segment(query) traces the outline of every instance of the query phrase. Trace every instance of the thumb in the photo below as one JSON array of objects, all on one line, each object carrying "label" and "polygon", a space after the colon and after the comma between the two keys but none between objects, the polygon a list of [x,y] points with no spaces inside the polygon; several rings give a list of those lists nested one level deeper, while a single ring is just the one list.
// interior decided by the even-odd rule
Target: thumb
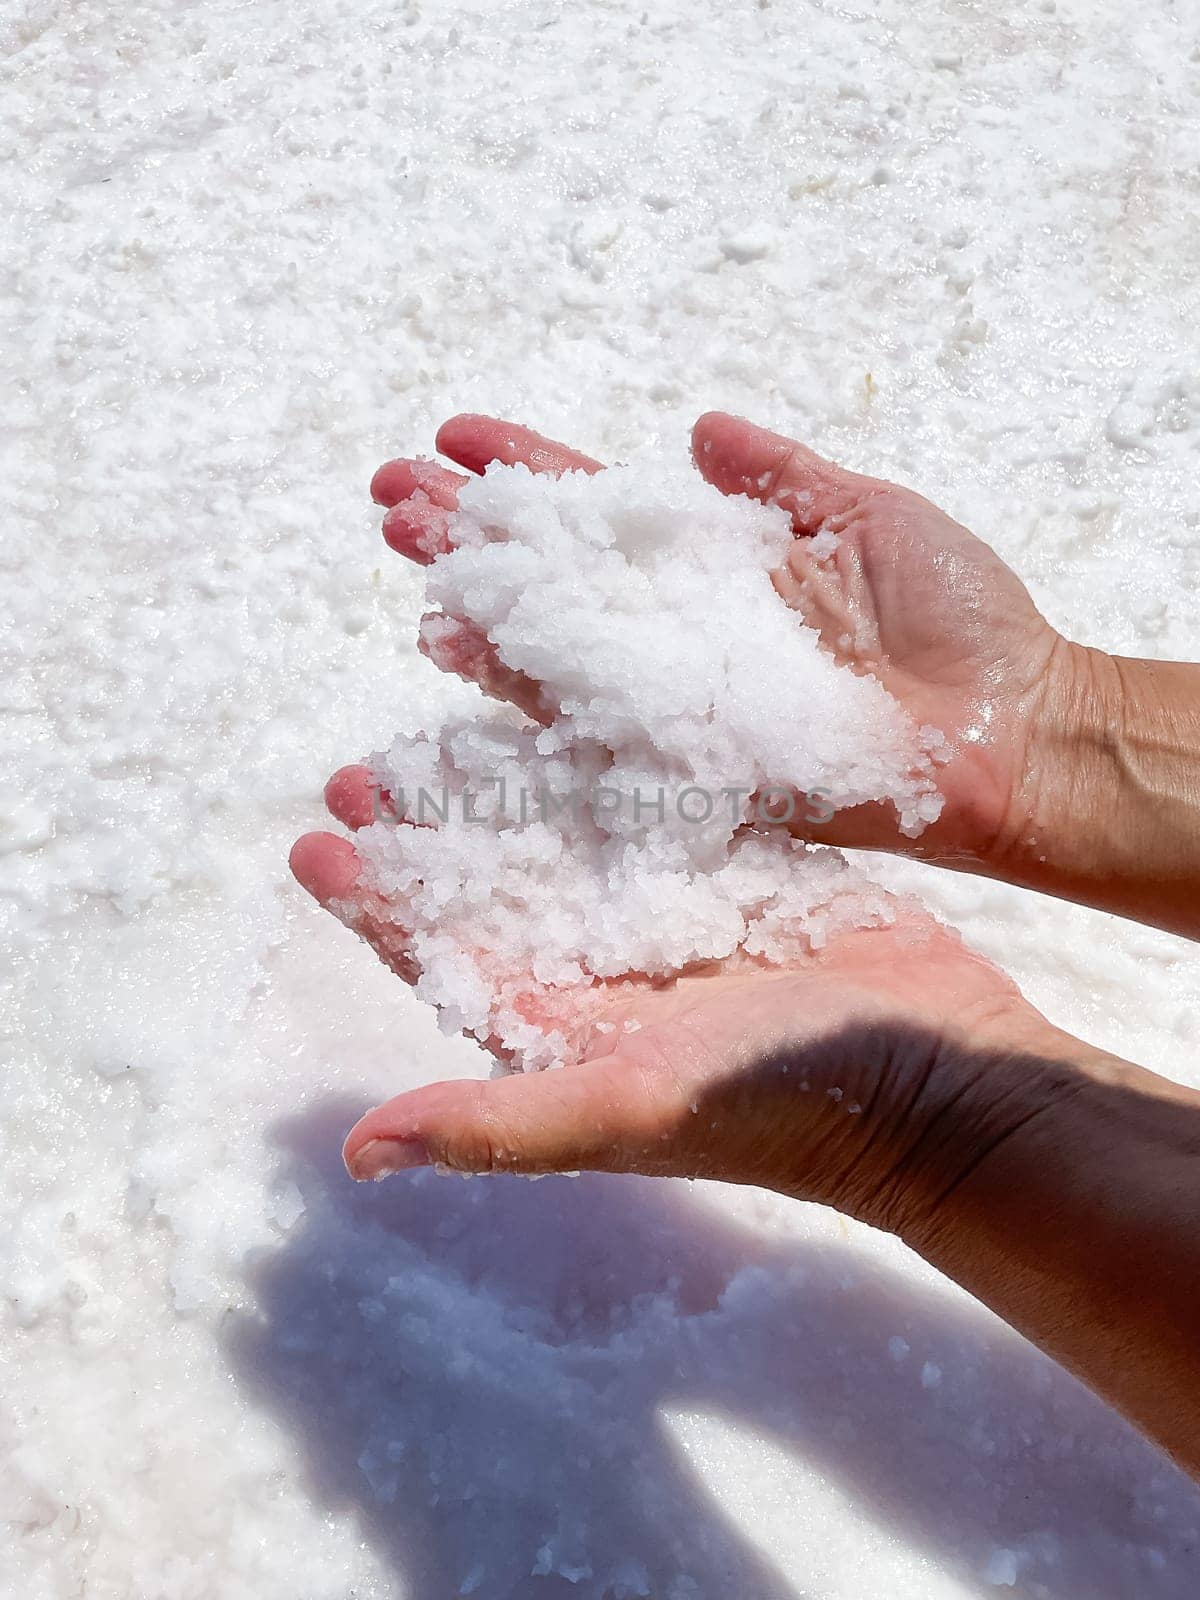
[{"label": "thumb", "polygon": [[710,412],[700,416],[692,431],[692,455],[701,474],[724,494],[741,494],[766,503],[777,504],[791,514],[797,534],[814,534],[827,517],[848,513],[867,490],[879,488],[877,481],[846,471],[793,440],[726,413]]},{"label": "thumb", "polygon": [[510,1172],[531,1174],[583,1170],[645,1170],[653,1156],[662,1171],[665,1134],[672,1118],[659,1103],[649,1076],[628,1058],[606,1057],[562,1068],[486,1081],[470,1080],[438,1083],[406,1093],[369,1112],[350,1132],[342,1152],[349,1174],[359,1182],[422,1166],[439,1165],[464,1173]]}]

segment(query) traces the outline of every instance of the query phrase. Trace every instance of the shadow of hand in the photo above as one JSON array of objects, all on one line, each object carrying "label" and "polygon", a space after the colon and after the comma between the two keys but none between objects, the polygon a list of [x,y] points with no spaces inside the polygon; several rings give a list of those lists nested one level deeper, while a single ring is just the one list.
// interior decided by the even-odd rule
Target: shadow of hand
[{"label": "shadow of hand", "polygon": [[[669,1600],[796,1600],[801,1593],[753,1547],[713,1501],[661,1418],[665,1406],[728,1417],[775,1436],[805,1469],[839,1482],[862,1508],[864,1540],[881,1523],[970,1583],[1016,1551],[1016,1593],[1048,1600],[1182,1600],[1191,1593],[1185,1543],[1200,1534],[1200,1495],[1108,1409],[984,1311],[947,1294],[922,1292],[850,1250],[773,1243],[729,1224],[680,1186],[634,1178],[448,1180],[424,1171],[382,1189],[350,1185],[333,1154],[346,1107],[326,1105],[281,1129],[287,1171],[307,1205],[302,1221],[253,1274],[260,1314],[230,1332],[234,1364],[245,1382],[303,1441],[312,1495],[324,1504],[357,1509],[367,1536],[413,1596],[665,1597]],[[827,1570],[830,1529],[816,1527],[810,1537]]]}]

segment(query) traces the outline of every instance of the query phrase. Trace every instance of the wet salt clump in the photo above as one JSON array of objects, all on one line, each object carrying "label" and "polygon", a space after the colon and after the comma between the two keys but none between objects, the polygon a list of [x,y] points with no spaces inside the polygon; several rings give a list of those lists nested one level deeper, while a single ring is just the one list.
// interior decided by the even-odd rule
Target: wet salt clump
[{"label": "wet salt clump", "polygon": [[845,806],[890,800],[904,832],[915,835],[941,808],[932,769],[938,736],[917,728],[876,680],[839,667],[770,580],[794,538],[783,510],[719,493],[691,470],[666,470],[657,462],[556,478],[500,466],[465,487],[449,528],[453,548],[428,568],[427,593],[443,612],[425,634],[432,654],[451,664],[465,625],[488,640],[504,666],[540,683],[553,716],[547,727],[481,699],[477,713],[396,741],[373,759],[374,774],[404,820],[382,819],[358,835],[377,915],[420,968],[418,994],[439,1008],[444,1027],[496,1040],[527,1069],[566,1059],[578,1021],[631,973],[658,977],[737,952],[778,964],[825,942],[833,928],[888,919],[888,899],[833,851],[804,845],[766,814],[822,820]]}]

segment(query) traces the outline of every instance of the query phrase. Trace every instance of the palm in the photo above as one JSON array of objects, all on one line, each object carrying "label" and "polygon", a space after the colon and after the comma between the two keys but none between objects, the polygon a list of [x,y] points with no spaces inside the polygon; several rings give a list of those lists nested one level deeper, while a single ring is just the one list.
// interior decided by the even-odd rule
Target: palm
[{"label": "palm", "polygon": [[845,506],[827,516],[824,525],[838,534],[839,545],[830,560],[814,561],[806,539],[797,539],[778,586],[839,658],[876,675],[919,725],[936,727],[950,743],[955,759],[940,772],[945,805],[941,818],[915,844],[900,841],[891,813],[876,806],[841,815],[821,837],[846,845],[911,850],[919,854],[984,856],[1010,813],[1027,764],[1029,731],[1049,684],[1059,637],[1037,610],[1022,583],[985,543],[912,491],[848,476]]},{"label": "palm", "polygon": [[[612,1033],[590,1028],[581,1059],[599,1061],[601,1089],[615,1068],[634,1075],[637,1115],[624,1121],[628,1102],[619,1097],[618,1126],[608,1129],[621,1160],[642,1171],[681,1172],[746,1182],[778,1182],[783,1147],[795,1172],[794,1191],[810,1198],[830,1198],[830,1133],[858,1117],[854,1132],[869,1141],[883,1105],[905,1094],[900,1079],[917,1067],[917,1057],[899,1047],[902,1040],[946,1041],[967,1028],[974,1034],[1024,1007],[1010,980],[922,913],[906,911],[889,927],[845,932],[821,952],[784,968],[763,968],[739,956],[698,974],[682,976],[667,986],[622,993],[606,1013]],[[855,1042],[870,1033],[891,1043],[882,1050],[862,1051]],[[624,1032],[627,1017],[636,1020],[636,1031]]]},{"label": "palm", "polygon": [[704,1177],[777,1188],[796,1197],[830,1203],[871,1223],[897,1230],[916,1219],[901,1169],[905,1150],[935,1124],[941,1107],[969,1086],[983,1042],[1004,1052],[1040,1022],[1003,975],[926,917],[910,914],[887,928],[846,933],[823,952],[788,969],[762,969],[739,957],[661,986],[621,990],[608,1005],[588,993],[578,1032],[580,1059],[569,1071],[518,1075],[497,1081],[440,1083],[399,1097],[366,1115],[347,1139],[346,1159],[355,1177],[375,1177],[431,1160],[462,1171],[548,1172],[581,1168]]},{"label": "palm", "polygon": [[[778,503],[791,514],[797,536],[776,585],[839,659],[875,674],[918,724],[935,727],[948,741],[954,758],[939,775],[946,802],[940,819],[913,842],[900,837],[891,807],[865,806],[841,813],[811,835],[834,844],[936,856],[942,863],[978,867],[1019,810],[1026,771],[1030,765],[1029,736],[1040,704],[1054,689],[1061,640],[1037,610],[1021,581],[986,544],[911,490],[840,469],[795,442],[718,413],[698,423],[697,464],[718,487]],[[838,548],[825,560],[814,556],[813,535],[835,533]]]}]

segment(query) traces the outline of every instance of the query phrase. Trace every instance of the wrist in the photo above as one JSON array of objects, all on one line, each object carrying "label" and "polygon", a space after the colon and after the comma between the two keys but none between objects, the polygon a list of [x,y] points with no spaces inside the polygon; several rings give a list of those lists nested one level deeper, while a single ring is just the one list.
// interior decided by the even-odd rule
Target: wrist
[{"label": "wrist", "polygon": [[1007,813],[986,854],[984,865],[992,875],[1032,888],[1059,873],[1087,872],[1097,836],[1107,831],[1114,753],[1124,721],[1124,689],[1113,659],[1102,652],[1058,638],[1029,704]]},{"label": "wrist", "polygon": [[804,1140],[798,1180],[778,1185],[785,1192],[826,1203],[872,1226],[897,1234],[908,1246],[927,1256],[933,1236],[961,1232],[964,1224],[957,1197],[987,1163],[997,1166],[1004,1146],[1023,1151],[1033,1123],[1057,1119],[1063,1106],[1082,1093],[1101,1054],[1057,1029],[1014,992],[1008,1001],[931,1030],[918,1019],[880,1023],[855,1041],[854,1057],[864,1064],[857,1080],[840,1061],[832,1074],[843,1093],[863,1106],[865,1114],[852,1122],[826,1115],[817,1150]]},{"label": "wrist", "polygon": [[932,1077],[919,1114],[940,1129],[938,1159],[927,1161],[916,1176],[901,1236],[912,1248],[949,1270],[948,1261],[963,1263],[979,1253],[985,1238],[1027,1242],[1036,1252],[1039,1235],[1060,1232],[1065,1208],[1080,1193],[1135,1194],[1140,1173],[1163,1172],[1179,1161],[1193,1188],[1200,1145],[1200,1093],[1084,1042],[1051,1025],[1030,1009],[1027,1025],[1001,1050],[965,1043],[947,1048]]},{"label": "wrist", "polygon": [[1026,722],[1026,735],[1008,813],[982,866],[990,875],[1183,933],[1196,934],[1200,876],[1200,669],[1186,664],[1121,658],[1059,639],[1053,651]]},{"label": "wrist", "polygon": [[913,1110],[904,1203],[893,1229],[909,1247],[948,1270],[947,1262],[969,1259],[978,1248],[980,1232],[1015,1225],[1017,1212],[1042,1216],[1039,1204],[1030,1197],[1044,1188],[1055,1151],[1071,1143],[1096,1084],[1127,1065],[1055,1028],[1031,1009],[1002,1043],[986,1039],[950,1041],[943,1047]]}]

